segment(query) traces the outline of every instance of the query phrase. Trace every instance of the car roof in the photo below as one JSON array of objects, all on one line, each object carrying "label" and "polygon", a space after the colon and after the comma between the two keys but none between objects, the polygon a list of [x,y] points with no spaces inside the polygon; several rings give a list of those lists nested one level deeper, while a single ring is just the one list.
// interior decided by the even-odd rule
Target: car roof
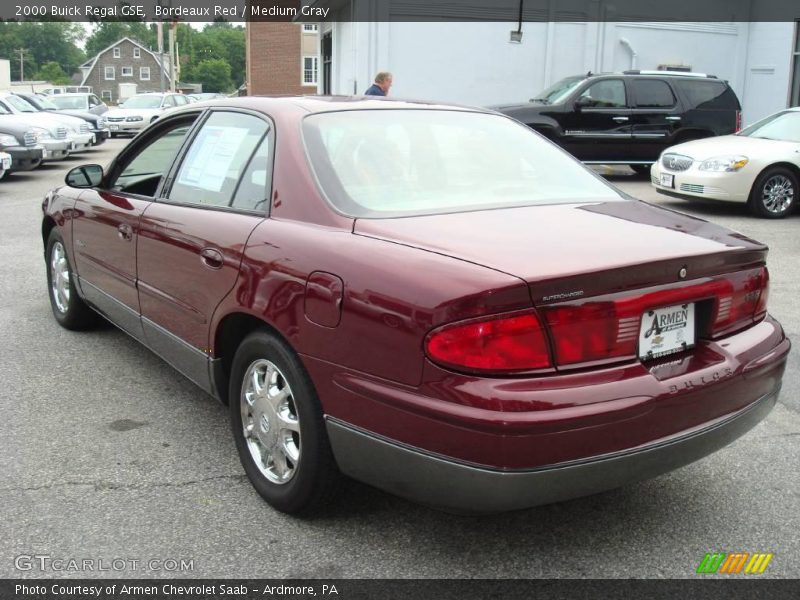
[{"label": "car roof", "polygon": [[[224,98],[203,101],[202,106],[213,107],[235,106],[260,111],[299,111],[307,113],[319,113],[355,110],[420,109],[425,110],[453,110],[492,114],[495,112],[478,107],[410,99],[392,99],[370,96],[240,96],[242,97]],[[194,103],[194,107],[201,106]]]},{"label": "car roof", "polygon": [[69,92],[71,93],[67,93],[57,94],[53,96],[64,97],[71,97],[82,96],[95,95],[91,92]]}]

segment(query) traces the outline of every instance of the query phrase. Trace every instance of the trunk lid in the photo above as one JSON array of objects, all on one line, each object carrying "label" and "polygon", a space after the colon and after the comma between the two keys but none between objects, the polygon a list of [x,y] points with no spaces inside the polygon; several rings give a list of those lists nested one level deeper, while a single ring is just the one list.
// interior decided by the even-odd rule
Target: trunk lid
[{"label": "trunk lid", "polygon": [[518,277],[528,283],[534,304],[539,305],[722,274],[764,264],[768,247],[737,232],[690,216],[637,201],[615,201],[609,202],[534,206],[388,219],[357,219],[353,233],[415,247],[477,264]]}]

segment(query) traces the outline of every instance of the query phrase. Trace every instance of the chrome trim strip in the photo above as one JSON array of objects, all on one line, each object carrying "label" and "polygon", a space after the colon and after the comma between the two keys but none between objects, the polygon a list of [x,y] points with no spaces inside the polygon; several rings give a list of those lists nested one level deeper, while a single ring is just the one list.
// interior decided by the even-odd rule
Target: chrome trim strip
[{"label": "chrome trim strip", "polygon": [[145,339],[138,312],[99,288],[94,284],[77,275],[78,283],[84,299],[113,324],[144,344]]}]

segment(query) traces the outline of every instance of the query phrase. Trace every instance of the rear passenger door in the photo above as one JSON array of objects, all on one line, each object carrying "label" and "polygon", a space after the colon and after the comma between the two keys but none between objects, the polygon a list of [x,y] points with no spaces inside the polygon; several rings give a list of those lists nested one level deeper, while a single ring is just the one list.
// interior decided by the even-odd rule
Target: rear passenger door
[{"label": "rear passenger door", "polygon": [[274,136],[272,125],[264,116],[226,109],[209,111],[171,172],[159,198],[146,210],[141,219],[137,261],[142,324],[149,347],[202,387],[208,389],[209,324],[216,307],[231,290],[237,279],[244,249],[251,232],[267,215],[271,186],[273,144]]},{"label": "rear passenger door", "polygon": [[634,78],[629,81],[632,100],[631,120],[633,141],[631,159],[646,161],[655,161],[663,150],[672,144],[676,133],[682,126],[681,106],[670,84],[662,79],[650,78]]}]

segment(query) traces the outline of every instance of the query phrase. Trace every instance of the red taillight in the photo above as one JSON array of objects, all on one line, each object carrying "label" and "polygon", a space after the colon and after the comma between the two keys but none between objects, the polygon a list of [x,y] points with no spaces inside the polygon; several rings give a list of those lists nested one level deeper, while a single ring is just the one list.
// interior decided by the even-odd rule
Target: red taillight
[{"label": "red taillight", "polygon": [[718,295],[717,308],[712,326],[712,334],[717,336],[732,332],[750,324],[763,317],[766,312],[766,307],[768,292],[768,272],[765,267],[758,270],[734,274],[725,279],[727,286],[725,290]]},{"label": "red taillight", "polygon": [[547,339],[541,323],[534,313],[527,313],[518,315],[497,317],[444,326],[430,333],[426,340],[426,351],[431,360],[444,366],[474,371],[495,372],[516,372],[540,370],[551,366]]},{"label": "red taillight", "polygon": [[767,272],[765,268],[725,275],[683,287],[660,290],[636,295],[617,295],[540,308],[553,340],[555,366],[562,366],[613,361],[636,356],[642,315],[651,309],[687,303],[709,301],[712,315],[706,333],[718,337],[746,327],[762,317],[766,311]]},{"label": "red taillight", "polygon": [[735,132],[737,133],[741,131],[742,127],[742,114],[741,110],[737,110],[736,113],[736,125]]}]

